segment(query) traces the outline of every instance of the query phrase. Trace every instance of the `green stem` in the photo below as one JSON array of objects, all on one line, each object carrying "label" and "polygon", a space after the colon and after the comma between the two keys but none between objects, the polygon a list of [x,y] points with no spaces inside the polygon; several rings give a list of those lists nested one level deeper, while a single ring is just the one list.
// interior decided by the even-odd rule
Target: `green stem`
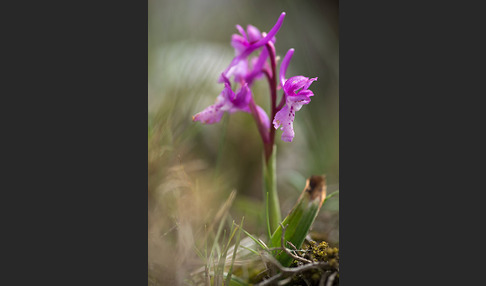
[{"label": "green stem", "polygon": [[268,161],[266,161],[264,155],[263,162],[263,177],[264,181],[263,192],[263,196],[265,200],[265,214],[267,223],[267,227],[270,231],[272,233],[277,229],[281,221],[281,216],[278,196],[276,182],[276,145],[273,146],[273,151]]}]

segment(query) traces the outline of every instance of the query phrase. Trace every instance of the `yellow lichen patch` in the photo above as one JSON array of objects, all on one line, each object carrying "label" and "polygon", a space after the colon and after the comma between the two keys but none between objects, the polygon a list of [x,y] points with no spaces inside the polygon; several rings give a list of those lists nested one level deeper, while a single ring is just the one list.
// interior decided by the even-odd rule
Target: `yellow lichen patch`
[{"label": "yellow lichen patch", "polygon": [[323,261],[328,262],[332,265],[337,265],[339,262],[339,249],[335,247],[329,247],[328,243],[324,241],[318,243],[314,241],[310,241],[309,244],[303,249],[306,250],[304,257],[312,261],[316,262]]},{"label": "yellow lichen patch", "polygon": [[[323,281],[327,285],[339,285],[339,249],[335,247],[330,247],[326,241],[317,242],[312,240],[305,243],[302,248],[303,252],[300,252],[300,256],[318,265],[322,266],[310,269],[292,277],[292,279],[288,285],[322,285]],[[300,261],[294,260],[291,267],[304,267],[308,263]]]}]

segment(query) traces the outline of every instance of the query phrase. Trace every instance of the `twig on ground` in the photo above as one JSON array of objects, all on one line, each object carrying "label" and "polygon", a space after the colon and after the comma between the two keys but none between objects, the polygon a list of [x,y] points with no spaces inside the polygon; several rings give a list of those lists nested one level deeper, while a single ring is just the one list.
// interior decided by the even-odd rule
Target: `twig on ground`
[{"label": "twig on ground", "polygon": [[286,285],[291,282],[291,281],[293,277],[291,275],[290,277],[280,280],[278,283],[279,286]]},{"label": "twig on ground", "polygon": [[[270,248],[266,249],[267,252],[271,252],[277,250],[282,250],[283,252],[284,248],[280,247],[272,247],[274,248]],[[295,249],[297,250],[292,250],[290,251],[297,252],[306,252],[306,250],[301,250]],[[289,242],[287,241],[287,243],[291,243]]]},{"label": "twig on ground", "polygon": [[[292,277],[296,276],[310,270],[315,269],[320,270],[322,273],[319,283],[320,286],[331,286],[333,283],[338,272],[334,272],[330,275],[330,271],[339,271],[339,269],[325,261],[314,262],[295,254],[295,252],[305,252],[305,250],[300,250],[289,241],[285,242],[285,232],[288,225],[284,226],[280,223],[282,229],[281,242],[281,247],[270,248],[263,252],[263,251],[259,253],[266,268],[267,269],[261,273],[268,271],[269,274],[275,273],[276,268],[280,272],[259,283],[255,284],[255,286],[275,285],[275,282],[278,281],[277,285],[284,285],[291,281]],[[288,267],[282,266],[278,260],[273,256],[271,255],[271,251],[275,251],[279,250],[283,251],[297,261],[302,262],[296,267]],[[285,245],[287,242],[294,250],[289,249]],[[304,281],[307,285],[309,282],[304,277]]]},{"label": "twig on ground", "polygon": [[294,251],[302,251],[304,250],[299,250],[295,247],[296,246],[291,243],[293,242],[288,241],[286,242],[294,248],[293,252]]},{"label": "twig on ground", "polygon": [[287,274],[299,274],[308,270],[313,269],[331,270],[335,270],[336,269],[327,262],[322,261],[318,262],[313,262],[296,267],[290,267],[292,268],[282,266],[276,259],[271,256],[267,255],[263,255],[264,259],[270,262],[278,268],[282,273]]},{"label": "twig on ground", "polygon": [[[287,225],[284,227],[281,222],[280,225],[282,229],[281,242],[281,246],[285,252],[295,260],[306,263],[311,263],[313,262],[297,255],[293,254],[291,250],[285,247],[285,232],[288,225]],[[292,246],[296,249],[296,248],[293,244],[289,242]]]},{"label": "twig on ground", "polygon": [[326,286],[330,286],[333,285],[334,280],[337,275],[337,272],[334,272],[334,273],[330,275],[329,280],[328,278]]},{"label": "twig on ground", "polygon": [[275,281],[282,277],[284,275],[281,273],[279,273],[275,275],[268,279],[261,282],[262,283],[255,284],[255,286],[259,286],[270,285]]},{"label": "twig on ground", "polygon": [[269,285],[280,278],[285,278],[290,276],[294,276],[306,271],[313,269],[320,269],[324,271],[329,270],[335,270],[335,267],[330,266],[328,262],[313,262],[296,267],[289,268],[283,266],[273,257],[267,254],[261,256],[264,260],[269,262],[280,270],[280,273],[266,280],[265,280],[258,284],[254,284],[260,286]]},{"label": "twig on ground", "polygon": [[319,282],[319,286],[325,286],[325,284],[323,283],[325,283],[327,278],[329,274],[329,272],[324,272],[321,277]]}]

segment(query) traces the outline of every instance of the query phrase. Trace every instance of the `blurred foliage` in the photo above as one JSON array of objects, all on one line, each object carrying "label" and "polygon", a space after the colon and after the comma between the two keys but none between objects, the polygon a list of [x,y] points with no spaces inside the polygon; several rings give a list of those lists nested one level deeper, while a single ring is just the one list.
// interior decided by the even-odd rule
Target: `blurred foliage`
[{"label": "blurred foliage", "polygon": [[[179,281],[183,275],[176,272],[177,265],[195,263],[190,244],[203,243],[197,240],[204,236],[205,226],[210,225],[218,209],[233,189],[238,192],[231,209],[231,219],[238,221],[245,215],[245,229],[252,233],[264,234],[261,187],[262,146],[256,126],[250,114],[240,113],[224,116],[222,121],[211,126],[192,122],[192,116],[214,102],[222,87],[216,80],[230,62],[234,54],[230,41],[231,35],[237,32],[235,26],[251,24],[267,32],[274,24],[281,12],[285,11],[287,15],[277,37],[276,52],[282,58],[288,49],[294,48],[295,52],[287,72],[288,76],[301,75],[320,78],[311,87],[315,95],[310,103],[297,113],[294,125],[296,135],[292,144],[280,141],[281,130],[275,132],[278,146],[277,169],[277,181],[283,217],[289,212],[305,185],[306,178],[314,174],[326,174],[329,194],[339,188],[339,50],[338,1],[296,1],[148,0],[148,135],[149,271],[154,276],[172,275],[168,281]],[[339,200],[337,196],[325,202],[311,232],[337,246],[339,239]],[[269,106],[269,91],[266,81],[255,82],[252,90],[257,103],[267,110]],[[168,263],[167,257],[179,252],[184,245],[188,249],[178,263]]]}]

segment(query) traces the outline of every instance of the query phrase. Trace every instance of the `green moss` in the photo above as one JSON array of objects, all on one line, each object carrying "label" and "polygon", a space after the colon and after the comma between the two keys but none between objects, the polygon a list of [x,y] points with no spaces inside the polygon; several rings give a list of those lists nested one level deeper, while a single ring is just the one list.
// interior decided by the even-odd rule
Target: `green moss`
[{"label": "green moss", "polygon": [[329,262],[333,266],[337,266],[339,262],[339,249],[335,247],[330,247],[328,243],[324,241],[318,243],[314,241],[309,241],[309,243],[306,243],[303,248],[305,251],[303,257],[314,262],[318,262],[322,261]]},{"label": "green moss", "polygon": [[[332,285],[339,285],[339,248],[330,246],[326,241],[322,241],[318,242],[314,241],[305,241],[301,248],[303,251],[295,252],[302,257],[313,262],[328,262],[331,268],[326,268],[326,270],[314,268],[304,271],[290,277],[285,277],[281,279],[285,279],[292,278],[284,284],[290,286],[303,285],[320,285],[323,275],[325,275],[326,284],[328,279],[332,274],[337,272]],[[250,285],[255,284],[270,278],[268,271],[251,272],[250,270],[249,281]],[[293,260],[290,267],[299,267],[306,263],[304,262]]]}]

